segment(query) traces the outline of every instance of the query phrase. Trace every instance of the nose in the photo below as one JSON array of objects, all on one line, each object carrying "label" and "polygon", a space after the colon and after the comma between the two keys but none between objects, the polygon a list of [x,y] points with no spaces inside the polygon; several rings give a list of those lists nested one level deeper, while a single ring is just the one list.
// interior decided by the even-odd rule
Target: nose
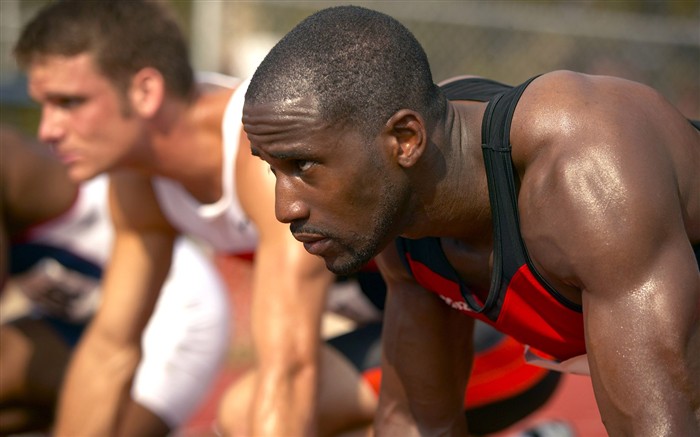
[{"label": "nose", "polygon": [[38,133],[39,140],[48,144],[56,143],[60,139],[63,134],[64,130],[61,126],[60,115],[57,110],[56,110],[49,105],[45,105],[42,107],[41,118]]},{"label": "nose", "polygon": [[275,213],[277,220],[283,223],[290,223],[297,220],[308,218],[309,212],[303,201],[299,199],[293,183],[290,179],[278,174],[275,186]]}]

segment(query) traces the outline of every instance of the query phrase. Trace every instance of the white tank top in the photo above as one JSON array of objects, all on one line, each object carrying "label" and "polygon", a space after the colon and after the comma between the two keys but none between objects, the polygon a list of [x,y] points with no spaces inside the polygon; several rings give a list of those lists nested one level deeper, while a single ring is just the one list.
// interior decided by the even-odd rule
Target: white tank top
[{"label": "white tank top", "polygon": [[159,176],[153,178],[153,187],[160,206],[166,217],[179,231],[192,236],[209,244],[217,251],[232,254],[248,254],[254,252],[258,239],[257,232],[243,210],[236,193],[235,178],[235,163],[242,127],[242,110],[248,82],[241,82],[231,77],[215,74],[199,75],[200,82],[233,87],[240,83],[228,102],[223,119],[222,131],[223,135],[222,196],[218,201],[210,204],[202,204],[196,199],[177,181]]},{"label": "white tank top", "polygon": [[55,219],[34,227],[28,231],[26,241],[63,248],[97,265],[101,266],[106,263],[111,253],[113,237],[113,230],[108,205],[108,192],[109,180],[105,173],[81,184],[76,200],[69,210]]},{"label": "white tank top", "polygon": [[108,200],[108,176],[103,174],[81,184],[76,200],[69,210],[57,218],[30,229],[21,241],[12,244],[13,258],[25,260],[16,265],[11,278],[11,283],[31,300],[35,311],[77,323],[83,323],[93,315],[99,304],[99,283],[103,267],[111,253],[114,234],[109,215]]}]

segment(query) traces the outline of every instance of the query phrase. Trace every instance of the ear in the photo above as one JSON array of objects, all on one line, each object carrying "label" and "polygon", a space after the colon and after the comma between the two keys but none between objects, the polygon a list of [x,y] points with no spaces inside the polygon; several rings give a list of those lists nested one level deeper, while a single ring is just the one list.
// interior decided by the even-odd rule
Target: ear
[{"label": "ear", "polygon": [[386,139],[389,143],[396,161],[400,166],[408,168],[413,166],[419,160],[426,148],[427,138],[424,121],[421,115],[412,110],[407,109],[403,109],[398,111],[387,121],[385,131]]},{"label": "ear", "polygon": [[132,78],[129,93],[129,98],[131,106],[139,115],[146,118],[150,118],[154,116],[162,105],[165,95],[165,82],[161,73],[157,70],[149,66],[138,71]]}]

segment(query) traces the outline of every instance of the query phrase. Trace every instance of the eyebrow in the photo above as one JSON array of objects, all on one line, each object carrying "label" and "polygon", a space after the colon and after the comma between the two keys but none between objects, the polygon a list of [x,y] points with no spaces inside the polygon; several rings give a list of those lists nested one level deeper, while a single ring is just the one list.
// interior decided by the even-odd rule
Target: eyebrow
[{"label": "eyebrow", "polygon": [[[308,159],[308,154],[304,151],[288,150],[276,151],[268,151],[263,154],[273,159],[282,161],[287,160],[301,160]],[[262,158],[262,153],[258,149],[251,145],[251,151],[252,155]]]},{"label": "eyebrow", "polygon": [[86,100],[87,98],[86,94],[76,92],[76,93],[54,92],[50,93],[45,93],[44,100],[52,101],[61,100]]}]

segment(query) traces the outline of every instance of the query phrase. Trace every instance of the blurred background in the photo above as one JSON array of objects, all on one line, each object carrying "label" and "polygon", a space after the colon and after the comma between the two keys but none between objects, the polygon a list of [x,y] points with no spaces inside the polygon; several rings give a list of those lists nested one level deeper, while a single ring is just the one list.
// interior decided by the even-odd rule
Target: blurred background
[{"label": "blurred background", "polygon": [[[557,69],[568,69],[594,74],[610,74],[639,81],[658,89],[688,117],[700,120],[700,0],[650,1],[632,0],[445,1],[357,1],[352,3],[388,13],[406,25],[423,45],[428,55],[436,82],[458,75],[469,74],[484,76],[506,83],[519,84],[534,75]],[[219,72],[245,78],[251,75],[268,50],[298,22],[316,10],[342,3],[329,1],[163,0],[174,9],[190,42],[192,62],[197,70]],[[207,400],[177,437],[213,437],[211,427],[218,400],[228,384],[246,370],[252,359],[249,320],[251,265],[235,258],[218,257],[216,262],[227,283],[235,312],[236,328],[229,359]],[[11,51],[21,28],[48,0],[0,0],[0,121],[12,124],[31,134],[35,133],[40,113],[27,96],[25,76],[16,67]],[[594,402],[589,379],[573,376],[567,380],[573,389],[560,391],[557,398],[537,417],[561,417],[563,411],[578,419],[577,425],[580,436],[605,436]]]},{"label": "blurred background", "polygon": [[[388,13],[407,26],[424,46],[430,60],[436,82],[460,74],[480,75],[511,84],[517,84],[536,74],[557,69],[568,69],[595,74],[609,74],[636,80],[655,87],[670,100],[688,117],[700,119],[700,0],[651,1],[647,0],[575,1],[553,0],[523,1],[428,1],[358,1],[353,3]],[[174,8],[191,43],[191,56],[195,68],[245,77],[251,75],[257,64],[274,43],[302,19],[317,10],[342,3],[335,1],[267,1],[163,0]],[[0,0],[0,106],[2,119],[33,132],[36,125],[36,111],[26,95],[26,80],[17,69],[11,51],[21,27],[47,0]]]}]

